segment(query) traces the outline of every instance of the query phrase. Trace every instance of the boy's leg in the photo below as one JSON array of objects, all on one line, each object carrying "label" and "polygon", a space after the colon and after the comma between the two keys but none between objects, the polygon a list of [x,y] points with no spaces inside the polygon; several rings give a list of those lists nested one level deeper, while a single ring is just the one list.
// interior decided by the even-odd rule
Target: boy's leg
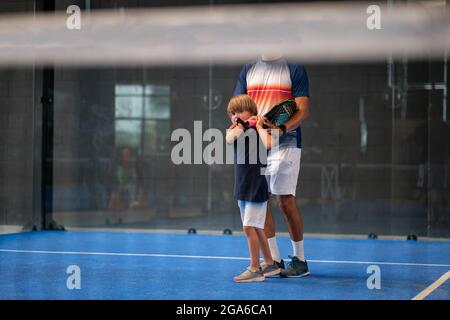
[{"label": "boy's leg", "polygon": [[[239,200],[238,205],[240,209],[244,232],[247,238],[250,255],[250,266],[243,272],[239,275],[232,279],[237,282],[247,282],[264,281],[265,279],[264,275],[260,269],[259,256],[260,252],[259,240],[255,228],[252,224],[254,215],[252,213],[254,209],[251,203],[245,201]],[[265,206],[264,209],[265,212]]]},{"label": "boy's leg", "polygon": [[281,263],[281,259],[279,249],[277,243],[275,231],[276,224],[272,214],[271,206],[271,202],[269,198],[267,205],[266,217],[264,229],[265,234],[268,241],[268,243],[273,260],[280,264]]},{"label": "boy's leg", "polygon": [[[267,219],[267,212],[268,202],[257,204],[252,204],[251,207],[253,207],[252,214],[252,224],[255,228],[259,243],[259,246],[262,252],[264,259],[264,264],[261,266],[263,274],[268,277],[275,275],[280,274],[281,269],[281,263],[275,263],[272,257],[271,250],[264,229],[266,225]],[[271,239],[273,239],[276,243],[275,236]]]},{"label": "boy's leg", "polygon": [[250,269],[251,271],[255,271],[259,270],[260,265],[259,261],[260,245],[257,233],[256,228],[247,226],[244,226],[244,232],[246,235],[248,241],[248,245],[250,254]]},{"label": "boy's leg", "polygon": [[248,241],[251,258],[251,268],[259,268],[259,251],[262,250],[266,262],[269,261],[273,264],[273,262],[268,245],[266,237],[264,233],[264,228],[266,220],[267,206],[267,201],[265,202],[239,202],[241,210],[241,215],[244,227],[244,231],[247,237]]}]

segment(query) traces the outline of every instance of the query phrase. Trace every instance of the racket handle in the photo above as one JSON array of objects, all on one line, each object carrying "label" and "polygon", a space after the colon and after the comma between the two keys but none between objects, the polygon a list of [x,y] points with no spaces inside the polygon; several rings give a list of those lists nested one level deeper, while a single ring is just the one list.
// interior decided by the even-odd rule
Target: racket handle
[{"label": "racket handle", "polygon": [[257,122],[257,120],[255,119],[250,119],[252,120],[248,121],[248,126],[251,127],[255,127]]},{"label": "racket handle", "polygon": [[248,122],[244,122],[242,119],[238,118],[237,119],[237,124],[241,124],[247,131],[248,127],[249,129]]}]

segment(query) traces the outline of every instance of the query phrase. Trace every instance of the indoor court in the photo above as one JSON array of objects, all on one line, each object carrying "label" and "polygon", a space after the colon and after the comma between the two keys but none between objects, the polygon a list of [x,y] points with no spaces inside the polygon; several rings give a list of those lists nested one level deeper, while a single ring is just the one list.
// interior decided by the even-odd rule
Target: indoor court
[{"label": "indoor court", "polygon": [[[448,281],[423,298],[419,295],[433,283],[446,273],[449,278],[450,258],[450,242],[444,242],[315,238],[307,238],[305,242],[309,252],[310,276],[297,279],[270,278],[263,283],[236,284],[230,280],[236,271],[244,268],[248,262],[245,237],[230,235],[138,233],[118,232],[76,232],[44,231],[2,236],[0,249],[2,281],[0,289],[2,299],[99,299],[210,300],[298,300],[302,299],[313,300],[364,300],[371,299],[407,300],[415,298],[438,300],[450,300],[450,285]],[[71,265],[78,265],[82,271],[81,290],[66,290],[67,277],[66,268]],[[367,268],[372,265],[378,265],[381,271],[381,290],[368,290],[366,283],[368,277]],[[280,246],[289,250],[289,239],[285,236],[280,239]]]},{"label": "indoor court", "polygon": [[[450,135],[448,83],[450,36],[450,14],[447,0],[330,1],[201,0],[0,0],[0,300],[391,300],[450,300]],[[257,131],[259,156],[270,158],[267,164],[237,164],[238,136],[229,140],[229,131],[239,129]],[[276,109],[286,117],[281,123],[261,118],[287,100],[293,109]],[[255,103],[232,110],[233,97],[244,95]],[[281,154],[276,172],[254,175],[256,169],[274,168],[271,154]],[[282,276],[264,276],[264,266],[280,267],[282,258],[286,267],[277,269]],[[262,264],[265,248],[273,262]],[[267,146],[261,137],[280,139]],[[271,212],[258,204],[267,202]]]}]

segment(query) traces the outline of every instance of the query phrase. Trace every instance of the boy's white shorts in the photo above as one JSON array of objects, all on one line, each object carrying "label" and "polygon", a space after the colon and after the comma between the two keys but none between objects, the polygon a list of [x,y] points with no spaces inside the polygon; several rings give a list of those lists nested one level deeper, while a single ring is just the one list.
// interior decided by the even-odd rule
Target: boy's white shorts
[{"label": "boy's white shorts", "polygon": [[301,155],[301,148],[289,147],[287,148],[281,148],[276,152],[269,152],[267,159],[267,163],[266,176],[270,193],[276,195],[296,195],[296,190],[300,167]]},{"label": "boy's white shorts", "polygon": [[242,220],[243,226],[255,227],[260,229],[264,229],[265,222],[266,216],[267,205],[267,201],[263,202],[253,202],[238,200],[238,205],[240,209],[241,218]]}]

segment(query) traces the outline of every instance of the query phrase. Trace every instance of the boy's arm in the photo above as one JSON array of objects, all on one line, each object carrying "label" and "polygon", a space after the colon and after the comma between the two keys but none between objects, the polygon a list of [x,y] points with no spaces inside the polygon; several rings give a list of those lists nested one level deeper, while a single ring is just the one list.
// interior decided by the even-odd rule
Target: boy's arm
[{"label": "boy's arm", "polygon": [[227,130],[226,137],[226,141],[228,144],[232,144],[244,131],[244,128],[239,124],[232,124]]},{"label": "boy's arm", "polygon": [[257,116],[257,122],[255,127],[266,149],[270,150],[272,147],[274,142],[272,136],[270,135],[268,130],[263,128],[263,125],[265,121],[265,118],[261,116]]}]

